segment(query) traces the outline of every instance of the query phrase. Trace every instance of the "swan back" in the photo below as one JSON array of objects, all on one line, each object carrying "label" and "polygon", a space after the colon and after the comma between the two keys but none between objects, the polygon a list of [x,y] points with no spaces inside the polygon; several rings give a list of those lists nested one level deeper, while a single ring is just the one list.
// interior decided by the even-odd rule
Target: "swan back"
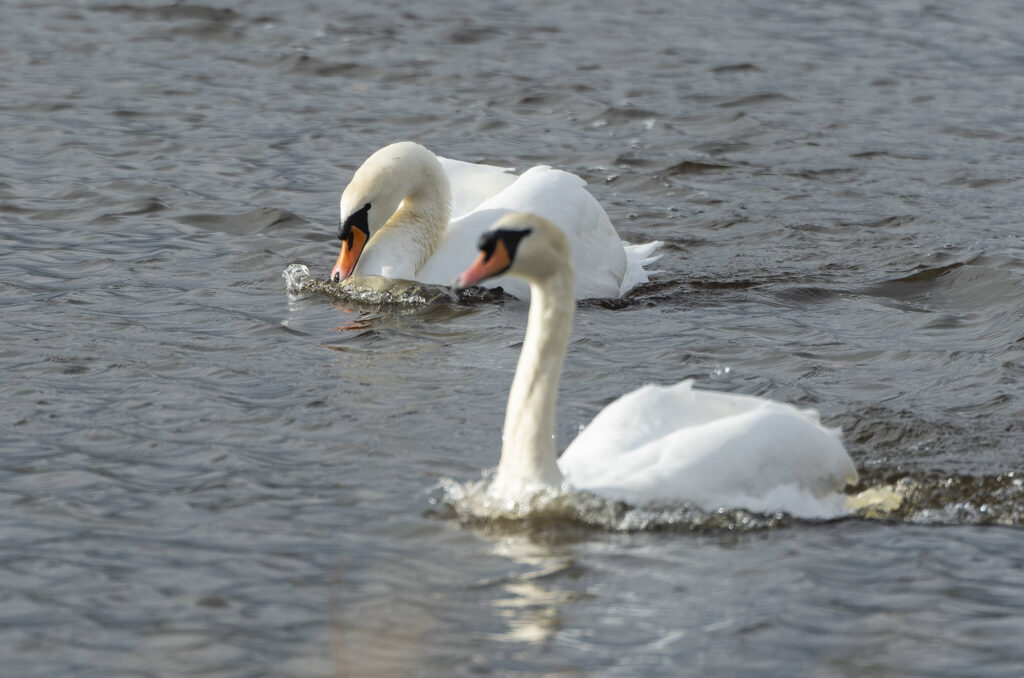
[{"label": "swan back", "polygon": [[[646,502],[684,498],[705,508],[739,506],[755,510],[784,510],[799,513],[802,506],[811,514],[821,514],[822,508],[813,501],[857,481],[857,472],[844,449],[839,430],[822,427],[815,412],[756,397],[692,389],[691,379],[671,386],[648,385],[622,397],[605,408],[563,453],[558,463],[570,484],[628,501]],[[778,494],[785,487],[787,495]]]},{"label": "swan back", "polygon": [[457,220],[475,209],[486,200],[506,189],[520,178],[511,169],[492,165],[478,164],[437,156],[438,160],[447,176],[451,191],[451,219]]}]

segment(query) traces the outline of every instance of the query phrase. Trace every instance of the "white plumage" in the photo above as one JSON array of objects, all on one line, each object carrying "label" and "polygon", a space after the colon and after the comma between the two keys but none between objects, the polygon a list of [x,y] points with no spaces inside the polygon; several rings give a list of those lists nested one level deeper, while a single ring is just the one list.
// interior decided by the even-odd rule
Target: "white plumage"
[{"label": "white plumage", "polygon": [[[503,168],[440,158],[414,142],[399,142],[378,150],[360,166],[341,196],[340,209],[342,222],[369,203],[369,239],[352,273],[374,275],[448,285],[474,255],[479,235],[503,216],[514,211],[527,211],[543,217],[563,230],[570,243],[573,267],[578,271],[575,298],[618,297],[648,278],[643,266],[655,260],[654,252],[661,242],[633,245],[623,244],[599,202],[586,190],[584,181],[572,173],[537,165],[518,176]],[[500,286],[513,296],[528,298],[529,286],[521,280],[499,277],[484,283],[488,287]]]},{"label": "white plumage", "polygon": [[694,389],[690,379],[670,386],[648,385],[627,394],[605,407],[564,452],[557,463],[569,484],[609,497],[639,503],[683,499],[707,509],[737,507],[766,512],[782,510],[798,516],[826,516],[841,511],[843,497],[828,498],[857,479],[857,473],[842,444],[840,430],[820,426],[816,412],[756,397]]},{"label": "white plumage", "polygon": [[501,457],[488,493],[496,499],[515,502],[540,488],[569,484],[573,487],[633,503],[688,502],[709,510],[725,507],[767,512],[782,511],[803,517],[832,517],[845,511],[844,486],[857,481],[857,472],[842,444],[840,430],[821,427],[816,412],[757,397],[694,389],[690,379],[671,386],[645,386],[607,405],[557,459],[553,440],[555,403],[563,360],[567,350],[575,305],[572,294],[573,275],[568,243],[560,229],[534,214],[510,214],[497,223],[486,246],[493,252],[508,252],[507,259],[485,252],[459,278],[460,284],[473,284],[510,260],[506,275],[522,278],[532,287],[528,326],[507,406]]}]

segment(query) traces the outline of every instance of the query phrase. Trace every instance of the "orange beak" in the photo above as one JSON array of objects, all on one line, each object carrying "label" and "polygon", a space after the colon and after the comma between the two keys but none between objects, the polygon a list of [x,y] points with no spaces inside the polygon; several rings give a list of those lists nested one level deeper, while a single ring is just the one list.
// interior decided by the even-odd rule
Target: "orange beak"
[{"label": "orange beak", "polygon": [[511,264],[511,258],[505,244],[502,240],[498,240],[494,249],[489,257],[485,252],[481,252],[473,264],[458,276],[452,285],[460,289],[477,284],[484,280],[502,274]]},{"label": "orange beak", "polygon": [[359,228],[352,228],[348,239],[344,241],[340,254],[330,276],[330,281],[340,281],[348,278],[352,273],[367,241],[367,236]]}]

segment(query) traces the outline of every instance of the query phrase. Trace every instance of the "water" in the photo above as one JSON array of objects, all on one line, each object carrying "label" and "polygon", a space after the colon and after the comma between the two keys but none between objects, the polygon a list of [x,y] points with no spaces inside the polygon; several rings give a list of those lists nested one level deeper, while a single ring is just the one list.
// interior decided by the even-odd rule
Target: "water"
[{"label": "water", "polygon": [[[621,3],[310,3],[11,3],[0,6],[0,297],[3,303],[0,441],[0,646],[6,674],[22,676],[740,675],[1019,676],[1022,668],[1024,382],[1024,63],[1014,2],[640,3],[627,12]],[[294,261],[325,276],[336,256],[337,196],[353,170],[373,149],[407,137],[450,157],[523,167],[546,162],[583,175],[626,240],[666,240],[660,276],[625,300],[581,303],[561,391],[557,435],[560,448],[610,399],[645,382],[696,378],[705,387],[767,396],[817,408],[828,424],[841,426],[868,491],[895,487],[908,500],[891,512],[820,524],[763,516],[586,506],[509,521],[469,520],[445,500],[444,483],[471,483],[496,462],[504,403],[524,328],[527,307],[513,300],[406,310],[353,308],[327,296],[288,298],[280,275]]]}]

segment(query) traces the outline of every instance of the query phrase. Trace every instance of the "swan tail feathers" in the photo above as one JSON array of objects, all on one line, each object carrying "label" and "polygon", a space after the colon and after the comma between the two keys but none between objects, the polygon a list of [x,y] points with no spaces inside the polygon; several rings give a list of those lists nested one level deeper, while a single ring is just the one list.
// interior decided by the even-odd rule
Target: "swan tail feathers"
[{"label": "swan tail feathers", "polygon": [[619,292],[620,296],[639,284],[649,282],[649,276],[661,272],[656,270],[648,270],[644,268],[662,258],[662,254],[656,254],[657,249],[663,245],[663,241],[653,241],[645,244],[630,244],[623,241],[623,246],[626,253],[626,272],[622,280]]}]

